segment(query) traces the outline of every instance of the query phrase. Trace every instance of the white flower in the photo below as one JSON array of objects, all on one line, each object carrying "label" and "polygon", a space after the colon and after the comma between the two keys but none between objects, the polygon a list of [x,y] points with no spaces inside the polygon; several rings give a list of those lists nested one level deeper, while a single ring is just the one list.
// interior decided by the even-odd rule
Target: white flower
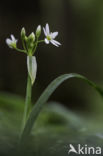
[{"label": "white flower", "polygon": [[54,33],[50,32],[49,26],[50,25],[46,24],[45,28],[43,28],[45,36],[46,36],[45,41],[46,44],[52,43],[54,45],[58,47],[61,45],[58,41],[54,40],[58,34],[58,32],[52,32]]},{"label": "white flower", "polygon": [[11,48],[16,48],[16,45],[18,40],[16,39],[15,39],[14,35],[11,35],[11,39],[7,38],[6,41],[7,45]]}]

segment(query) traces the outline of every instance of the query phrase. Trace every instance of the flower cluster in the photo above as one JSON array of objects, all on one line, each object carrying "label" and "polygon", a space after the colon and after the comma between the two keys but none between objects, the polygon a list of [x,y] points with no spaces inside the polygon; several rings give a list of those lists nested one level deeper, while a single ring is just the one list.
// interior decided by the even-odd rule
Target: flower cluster
[{"label": "flower cluster", "polygon": [[38,43],[43,42],[45,42],[47,44],[51,43],[56,46],[59,47],[61,45],[58,41],[54,40],[58,35],[58,32],[50,32],[49,26],[47,23],[44,29],[43,27],[43,29],[45,37],[45,39],[43,40],[39,40],[39,38],[41,34],[41,26],[39,25],[36,30],[36,31],[35,35],[33,31],[28,37],[26,34],[25,28],[22,28],[21,33],[21,37],[23,45],[24,50],[18,49],[17,46],[17,42],[18,40],[13,36],[15,35],[11,35],[11,39],[7,38],[6,41],[7,44],[10,48],[15,49],[22,52],[27,53],[27,55],[32,56],[33,56],[34,52],[35,53]]},{"label": "flower cluster", "polygon": [[32,84],[34,83],[36,76],[37,68],[37,64],[35,56],[33,56],[39,43],[43,42],[47,44],[51,43],[52,44],[56,46],[57,47],[59,47],[61,44],[57,41],[54,39],[58,36],[58,32],[50,32],[49,26],[47,23],[44,29],[43,27],[44,34],[45,36],[44,40],[39,40],[39,38],[41,34],[41,25],[38,26],[35,33],[33,31],[28,37],[26,34],[25,28],[22,28],[21,33],[21,37],[23,48],[23,50],[18,48],[17,45],[18,40],[13,36],[15,35],[11,35],[11,39],[7,38],[6,41],[7,45],[11,48],[16,50],[20,52],[26,53],[27,55],[27,65],[28,73],[31,79]]}]

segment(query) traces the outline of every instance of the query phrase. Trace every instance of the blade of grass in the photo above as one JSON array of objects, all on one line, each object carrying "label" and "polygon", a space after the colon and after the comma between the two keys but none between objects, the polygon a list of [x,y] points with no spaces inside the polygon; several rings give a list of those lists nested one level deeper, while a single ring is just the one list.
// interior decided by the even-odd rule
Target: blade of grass
[{"label": "blade of grass", "polygon": [[26,139],[29,135],[36,120],[42,108],[52,94],[56,89],[56,88],[60,86],[60,84],[61,84],[68,79],[73,78],[77,78],[83,80],[96,90],[103,98],[103,89],[98,86],[93,82],[89,80],[85,77],[81,75],[73,73],[69,74],[65,74],[60,76],[50,83],[49,85],[44,91],[40,97],[37,101],[32,110],[30,114],[26,124],[22,133],[21,137],[21,141]]}]

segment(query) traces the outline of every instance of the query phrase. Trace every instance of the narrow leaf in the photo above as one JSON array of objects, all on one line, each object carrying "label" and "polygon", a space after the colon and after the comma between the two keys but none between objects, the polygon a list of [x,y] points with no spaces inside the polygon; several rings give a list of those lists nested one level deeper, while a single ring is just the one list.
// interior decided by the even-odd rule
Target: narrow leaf
[{"label": "narrow leaf", "polygon": [[26,124],[23,132],[21,137],[21,141],[22,139],[24,140],[29,135],[36,120],[42,108],[52,94],[56,89],[61,84],[66,80],[72,78],[76,78],[81,79],[83,80],[96,90],[103,98],[103,89],[96,85],[96,84],[89,80],[85,77],[81,75],[73,73],[69,74],[65,74],[60,76],[50,83],[49,85],[42,94],[34,106]]}]

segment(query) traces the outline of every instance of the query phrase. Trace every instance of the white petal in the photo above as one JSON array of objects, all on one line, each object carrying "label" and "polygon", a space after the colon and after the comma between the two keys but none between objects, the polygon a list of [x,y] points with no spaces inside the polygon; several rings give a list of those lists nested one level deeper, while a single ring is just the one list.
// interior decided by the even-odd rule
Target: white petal
[{"label": "white petal", "polygon": [[49,25],[47,23],[46,26],[46,32],[48,36],[50,33]]},{"label": "white petal", "polygon": [[51,33],[51,37],[54,39],[58,34],[58,32],[53,32],[55,33]]},{"label": "white petal", "polygon": [[52,40],[54,43],[60,46],[61,44],[61,43],[55,40]]},{"label": "white petal", "polygon": [[52,39],[50,42],[57,47],[59,47],[59,45],[57,45]]},{"label": "white petal", "polygon": [[60,46],[58,45],[62,45],[57,41],[53,40],[49,41],[54,45],[58,47]]},{"label": "white petal", "polygon": [[47,35],[45,28],[43,28],[43,30],[46,37]]},{"label": "white petal", "polygon": [[8,48],[14,48],[11,46],[12,42],[8,37],[6,40],[6,44],[10,47]]},{"label": "white petal", "polygon": [[34,82],[36,77],[37,70],[37,66],[36,57],[34,56],[27,56],[27,67],[29,75],[31,79],[32,84],[32,86]]},{"label": "white petal", "polygon": [[11,37],[12,41],[16,41],[15,37],[13,36],[15,35],[11,35]]},{"label": "white petal", "polygon": [[12,42],[8,37],[6,40],[7,45],[10,45]]},{"label": "white petal", "polygon": [[50,43],[48,39],[46,37],[45,39],[45,43],[48,44]]}]

